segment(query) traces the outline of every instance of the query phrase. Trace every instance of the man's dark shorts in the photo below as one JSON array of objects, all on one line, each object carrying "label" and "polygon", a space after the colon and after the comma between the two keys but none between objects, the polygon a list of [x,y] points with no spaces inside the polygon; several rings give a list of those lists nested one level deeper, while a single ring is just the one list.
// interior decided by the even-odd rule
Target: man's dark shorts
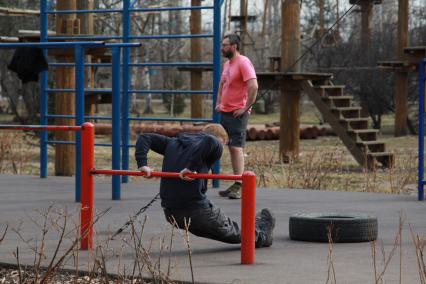
[{"label": "man's dark shorts", "polygon": [[246,139],[246,130],[248,121],[249,113],[245,112],[242,116],[235,118],[232,112],[221,112],[221,119],[220,123],[225,129],[228,134],[229,138],[229,146],[238,147],[244,147]]}]

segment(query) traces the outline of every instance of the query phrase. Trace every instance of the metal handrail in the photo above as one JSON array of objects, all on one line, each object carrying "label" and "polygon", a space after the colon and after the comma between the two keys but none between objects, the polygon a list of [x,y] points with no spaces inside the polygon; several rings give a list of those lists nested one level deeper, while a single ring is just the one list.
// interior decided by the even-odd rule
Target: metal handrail
[{"label": "metal handrail", "polygon": [[419,64],[419,111],[418,146],[418,201],[424,201],[424,186],[426,182],[424,178],[424,139],[425,131],[424,127],[425,119],[425,83],[426,79],[425,72],[426,62],[426,58],[421,60]]}]

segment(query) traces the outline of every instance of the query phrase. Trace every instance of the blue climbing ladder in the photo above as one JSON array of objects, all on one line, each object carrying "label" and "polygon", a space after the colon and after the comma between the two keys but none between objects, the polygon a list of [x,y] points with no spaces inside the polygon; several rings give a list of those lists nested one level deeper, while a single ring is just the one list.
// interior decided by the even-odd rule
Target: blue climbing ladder
[{"label": "blue climbing ladder", "polygon": [[[212,96],[213,107],[216,103],[216,97],[220,79],[221,65],[220,46],[221,40],[220,19],[222,0],[214,0],[213,6],[194,6],[147,8],[135,7],[135,1],[122,0],[122,8],[116,9],[74,10],[54,10],[54,1],[41,0],[40,9],[40,42],[75,40],[88,40],[105,41],[112,40],[121,41],[121,45],[111,45],[113,57],[113,63],[85,63],[82,49],[76,49],[76,63],[51,63],[48,67],[63,66],[74,66],[80,71],[76,73],[76,90],[64,89],[49,89],[48,84],[48,73],[44,71],[41,77],[41,90],[40,125],[47,125],[49,118],[72,118],[76,120],[76,125],[81,125],[88,119],[111,120],[113,128],[112,139],[112,144],[96,144],[96,146],[112,146],[112,169],[129,169],[129,149],[135,146],[130,144],[130,122],[135,121],[158,121],[219,122],[219,115],[212,106],[212,114],[210,119],[199,119],[164,117],[160,118],[152,117],[130,117],[130,95],[163,94],[184,94],[197,95],[206,94]],[[156,67],[196,67],[209,67],[213,69],[213,85],[211,90],[141,90],[132,88],[130,83],[131,79],[130,73],[132,68]],[[213,25],[212,32],[207,34],[149,35],[140,35],[131,33],[132,28],[131,15],[138,13],[177,11],[190,11],[193,10],[213,11]],[[213,60],[209,62],[147,62],[139,63],[131,62],[130,48],[147,40],[191,39],[192,38],[213,38]],[[122,27],[120,35],[108,36],[102,35],[48,36],[48,15],[71,14],[82,14],[85,13],[122,13]],[[84,94],[91,93],[112,93],[112,115],[108,117],[90,116],[84,116]],[[84,83],[84,71],[86,67],[96,67],[99,66],[112,66],[112,90],[86,89]],[[76,93],[77,107],[75,116],[67,116],[48,113],[48,99],[50,94],[58,92]],[[47,145],[52,144],[76,144],[76,157],[80,156],[79,136],[75,142],[57,141],[48,141],[47,132],[43,131],[40,135],[40,177],[47,177]],[[129,177],[112,176],[112,199],[117,200],[121,199],[121,182],[127,182]],[[80,166],[77,162],[76,167],[76,183],[79,183]],[[221,164],[217,163],[212,172],[219,173]],[[76,201],[80,201],[80,188],[76,192]],[[219,183],[216,179],[213,186],[218,187]],[[119,53],[122,47],[122,54]]]}]

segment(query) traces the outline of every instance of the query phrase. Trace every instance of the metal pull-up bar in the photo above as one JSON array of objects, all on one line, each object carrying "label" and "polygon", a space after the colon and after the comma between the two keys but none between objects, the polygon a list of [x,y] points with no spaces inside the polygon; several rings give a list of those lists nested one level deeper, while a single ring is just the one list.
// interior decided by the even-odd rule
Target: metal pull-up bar
[{"label": "metal pull-up bar", "polygon": [[[87,184],[91,182],[93,183],[93,177],[90,172],[93,167],[88,168],[91,160],[93,165],[94,158],[94,137],[95,133],[93,124],[89,123],[85,123],[81,126],[72,126],[50,125],[0,125],[0,130],[13,130],[36,131],[74,131],[81,134],[81,143],[82,149],[80,157],[81,165],[81,184]],[[93,233],[94,194],[85,190],[81,203],[81,234],[82,238],[81,243],[82,248],[85,247],[92,247]]]},{"label": "metal pull-up bar", "polygon": [[418,136],[418,200],[423,202],[424,198],[424,186],[426,182],[424,178],[424,150],[425,146],[424,137],[425,131],[424,127],[425,115],[425,87],[426,77],[425,72],[426,62],[426,58],[421,60],[419,64],[419,113]]},{"label": "metal pull-up bar", "polygon": [[[81,200],[80,239],[81,238],[80,248],[83,250],[92,249],[93,245],[94,204],[94,175],[136,176],[145,176],[146,173],[139,171],[115,170],[95,170],[94,165],[95,129],[94,124],[86,122],[81,126],[32,125],[0,125],[0,130],[21,130],[44,131],[75,131],[81,133],[81,187],[82,191]],[[247,171],[241,175],[211,174],[186,174],[185,176],[195,179],[230,180],[242,180],[241,229],[241,264],[253,264],[255,261],[255,229],[256,195],[256,177],[253,172]],[[170,178],[180,178],[179,173],[165,172],[152,172],[151,177]]]},{"label": "metal pull-up bar", "polygon": [[[185,176],[190,178],[197,179],[236,180],[242,180],[241,220],[241,264],[253,264],[255,261],[255,234],[256,212],[256,175],[252,172],[243,172],[242,176],[236,175],[212,174],[186,174]],[[82,217],[81,224],[82,228],[90,228],[93,223],[93,215],[83,214],[83,204],[83,200],[93,201],[94,189],[94,184],[93,175],[110,175],[133,176],[146,176],[146,173],[138,171],[112,170],[97,170],[93,168],[94,161],[93,154],[89,154],[88,146],[84,144],[83,148],[87,148],[83,152],[87,150],[85,158],[82,167],[84,174],[82,174],[82,181],[87,183],[82,185]],[[81,249],[91,249],[93,244],[93,240],[88,238],[92,236],[92,233],[88,234],[82,229],[83,235],[82,236]],[[151,177],[170,178],[179,178],[179,173],[163,172],[152,172]],[[88,203],[88,207],[93,206],[93,203]],[[85,213],[94,211],[89,209]],[[84,141],[90,141],[88,139]],[[82,219],[85,218],[91,219]]]}]

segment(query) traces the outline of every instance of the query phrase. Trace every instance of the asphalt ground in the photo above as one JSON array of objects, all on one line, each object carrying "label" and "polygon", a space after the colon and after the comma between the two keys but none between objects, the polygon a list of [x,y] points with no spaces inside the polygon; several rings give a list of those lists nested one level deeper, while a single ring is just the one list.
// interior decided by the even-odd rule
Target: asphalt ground
[{"label": "asphalt ground", "polygon": [[[190,235],[189,240],[192,256],[188,256],[186,237],[183,231],[173,231],[165,220],[159,201],[155,202],[138,220],[135,230],[137,234],[143,233],[142,244],[145,253],[144,258],[152,264],[152,268],[166,273],[170,262],[170,277],[175,280],[192,282],[191,269],[196,283],[326,283],[335,278],[338,283],[375,283],[374,276],[383,273],[384,283],[420,283],[418,263],[410,229],[422,238],[426,232],[425,203],[417,201],[416,196],[367,193],[287,189],[257,188],[257,209],[268,207],[274,212],[277,220],[272,247],[256,250],[256,263],[252,265],[240,265],[240,246],[222,243]],[[8,225],[8,231],[0,247],[0,262],[17,263],[16,252],[19,247],[19,263],[31,265],[37,257],[33,249],[45,243],[43,265],[48,266],[60,238],[58,226],[62,224],[66,214],[69,228],[57,256],[65,254],[76,235],[74,228],[78,225],[79,205],[74,202],[74,177],[52,177],[41,179],[35,176],[0,175],[0,234]],[[122,186],[122,201],[111,201],[111,180],[105,178],[96,178],[95,195],[95,206],[98,213],[108,210],[95,225],[95,246],[102,246],[107,272],[131,274],[136,256],[131,234],[129,229],[110,242],[108,238],[136,212],[156,195],[159,185],[159,180],[136,180]],[[365,214],[377,217],[379,226],[377,243],[335,243],[330,250],[330,244],[295,241],[289,239],[288,224],[290,216],[295,213],[331,212],[343,214]],[[209,189],[208,194],[211,201],[222,209],[231,218],[240,221],[240,200],[231,200],[219,197],[216,189]],[[86,251],[75,251],[67,256],[64,267],[71,269],[77,266],[84,270],[92,267],[95,258],[100,258],[100,250],[96,250],[97,257]],[[43,242],[42,227],[48,207],[52,207],[46,226],[49,230]],[[394,245],[402,216],[403,222],[401,246]],[[147,264],[143,275],[151,277]],[[376,261],[373,261],[372,251],[376,251]],[[168,250],[171,239],[172,249]],[[142,230],[141,225],[147,216]]]}]

